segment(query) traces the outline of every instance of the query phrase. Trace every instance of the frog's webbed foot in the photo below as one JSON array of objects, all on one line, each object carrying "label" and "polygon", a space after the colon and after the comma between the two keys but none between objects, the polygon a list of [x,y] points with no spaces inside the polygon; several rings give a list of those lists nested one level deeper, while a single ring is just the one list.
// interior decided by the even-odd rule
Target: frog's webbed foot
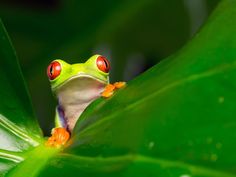
[{"label": "frog's webbed foot", "polygon": [[52,133],[51,137],[49,137],[46,143],[46,146],[52,147],[56,147],[57,148],[62,146],[66,144],[66,143],[69,139],[70,138],[70,134],[65,128],[59,127],[57,128],[55,128],[53,129],[51,135]]},{"label": "frog's webbed foot", "polygon": [[113,84],[109,84],[107,85],[102,93],[102,97],[103,97],[107,98],[112,96],[115,90],[119,89],[125,86],[126,84],[126,82],[116,82]]}]

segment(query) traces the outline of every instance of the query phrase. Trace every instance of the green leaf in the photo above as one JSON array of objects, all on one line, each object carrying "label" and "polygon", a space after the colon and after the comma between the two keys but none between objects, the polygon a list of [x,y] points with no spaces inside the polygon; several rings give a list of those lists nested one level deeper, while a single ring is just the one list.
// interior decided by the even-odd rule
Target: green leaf
[{"label": "green leaf", "polygon": [[106,100],[102,98],[98,99],[88,107],[79,120],[73,133],[71,140],[63,151],[45,147],[43,144],[25,153],[23,157],[25,160],[8,172],[7,176],[14,177],[26,176],[30,177],[41,176],[78,176],[82,177],[91,176],[140,176],[181,177],[236,177],[236,145],[235,141],[236,135],[235,109],[236,91],[236,25],[236,0],[224,0],[213,13],[204,27],[195,37],[192,41],[176,54],[166,59],[129,83],[127,87],[119,91],[111,98]]},{"label": "green leaf", "polygon": [[22,76],[17,60],[14,49],[13,49],[5,30],[5,28],[0,20],[0,83],[1,81],[0,88],[0,143],[0,176],[5,173],[5,171],[13,167],[17,163],[24,159],[23,154],[22,154],[24,150],[27,150],[39,144],[42,135],[41,131],[32,111],[31,104],[29,98]]},{"label": "green leaf", "polygon": [[[21,128],[33,134],[41,136],[41,131],[36,120],[32,111],[31,103],[29,97],[28,93],[26,90],[25,84],[17,60],[15,52],[11,44],[7,35],[4,26],[0,20],[0,35],[1,39],[0,44],[0,79],[1,83],[0,90],[0,99],[1,97],[0,111],[1,117],[7,117],[11,121],[17,124]],[[1,124],[5,124],[3,118],[1,118]]]},{"label": "green leaf", "polygon": [[[67,153],[75,153],[81,156],[98,157],[104,158],[134,156],[131,165],[123,169],[122,176],[131,171],[136,175],[145,176],[154,174],[158,176],[179,176],[185,174],[191,176],[235,176],[236,170],[236,155],[234,151],[236,147],[234,140],[236,136],[235,110],[236,96],[236,37],[235,33],[236,11],[236,0],[224,0],[212,15],[205,26],[188,45],[176,54],[170,57],[129,83],[127,87],[115,95],[112,99],[106,100],[101,99],[92,105],[81,117],[74,132],[73,145],[67,149]],[[95,175],[98,170],[94,170]]]}]

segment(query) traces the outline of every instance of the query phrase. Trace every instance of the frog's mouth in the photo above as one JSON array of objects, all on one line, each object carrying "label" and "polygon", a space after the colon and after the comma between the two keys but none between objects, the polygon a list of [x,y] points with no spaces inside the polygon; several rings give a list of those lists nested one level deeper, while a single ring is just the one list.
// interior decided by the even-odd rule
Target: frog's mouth
[{"label": "frog's mouth", "polygon": [[52,87],[52,90],[55,91],[59,89],[64,86],[70,82],[71,82],[78,79],[85,78],[94,80],[96,82],[101,83],[105,85],[109,83],[109,79],[106,81],[103,80],[93,76],[82,73],[78,74],[74,76],[73,76],[66,80],[61,84],[57,85],[56,87]]}]

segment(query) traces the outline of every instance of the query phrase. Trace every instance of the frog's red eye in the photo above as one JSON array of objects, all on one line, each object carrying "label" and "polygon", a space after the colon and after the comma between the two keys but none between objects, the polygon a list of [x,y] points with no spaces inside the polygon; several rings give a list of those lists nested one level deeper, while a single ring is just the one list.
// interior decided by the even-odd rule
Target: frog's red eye
[{"label": "frog's red eye", "polygon": [[104,71],[102,72],[108,73],[110,69],[110,64],[108,60],[103,56],[99,56],[97,59],[96,63],[99,70]]},{"label": "frog's red eye", "polygon": [[58,61],[54,61],[52,62],[51,62],[47,69],[47,74],[49,79],[52,80],[59,76],[61,71],[61,66],[59,62]]}]

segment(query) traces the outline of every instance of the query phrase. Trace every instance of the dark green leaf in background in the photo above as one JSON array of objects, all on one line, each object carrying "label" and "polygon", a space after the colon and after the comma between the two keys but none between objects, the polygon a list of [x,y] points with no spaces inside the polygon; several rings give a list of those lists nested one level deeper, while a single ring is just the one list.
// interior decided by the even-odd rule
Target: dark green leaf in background
[{"label": "dark green leaf in background", "polygon": [[[18,54],[29,89],[32,96],[34,107],[40,122],[43,129],[49,132],[52,126],[55,103],[49,90],[49,84],[45,72],[46,68],[50,61],[56,58],[61,58],[70,63],[83,62],[88,58],[95,53],[100,53],[107,56],[111,61],[112,65],[111,76],[111,80],[114,81],[123,79],[128,80],[177,50],[186,42],[190,35],[191,21],[190,15],[191,11],[182,0],[168,2],[161,0],[138,0],[112,1],[108,0],[92,1],[65,0],[59,1],[55,0],[53,6],[49,9],[42,9],[35,3],[33,10],[27,7],[37,1],[26,1],[25,6],[14,6],[0,5],[0,14],[8,30]],[[210,11],[203,8],[197,8],[197,13],[203,14],[203,21]],[[209,6],[205,2],[198,2],[207,8]],[[46,101],[48,106],[42,106]],[[10,3],[8,0],[2,0]],[[18,4],[24,4],[22,1]]]}]

